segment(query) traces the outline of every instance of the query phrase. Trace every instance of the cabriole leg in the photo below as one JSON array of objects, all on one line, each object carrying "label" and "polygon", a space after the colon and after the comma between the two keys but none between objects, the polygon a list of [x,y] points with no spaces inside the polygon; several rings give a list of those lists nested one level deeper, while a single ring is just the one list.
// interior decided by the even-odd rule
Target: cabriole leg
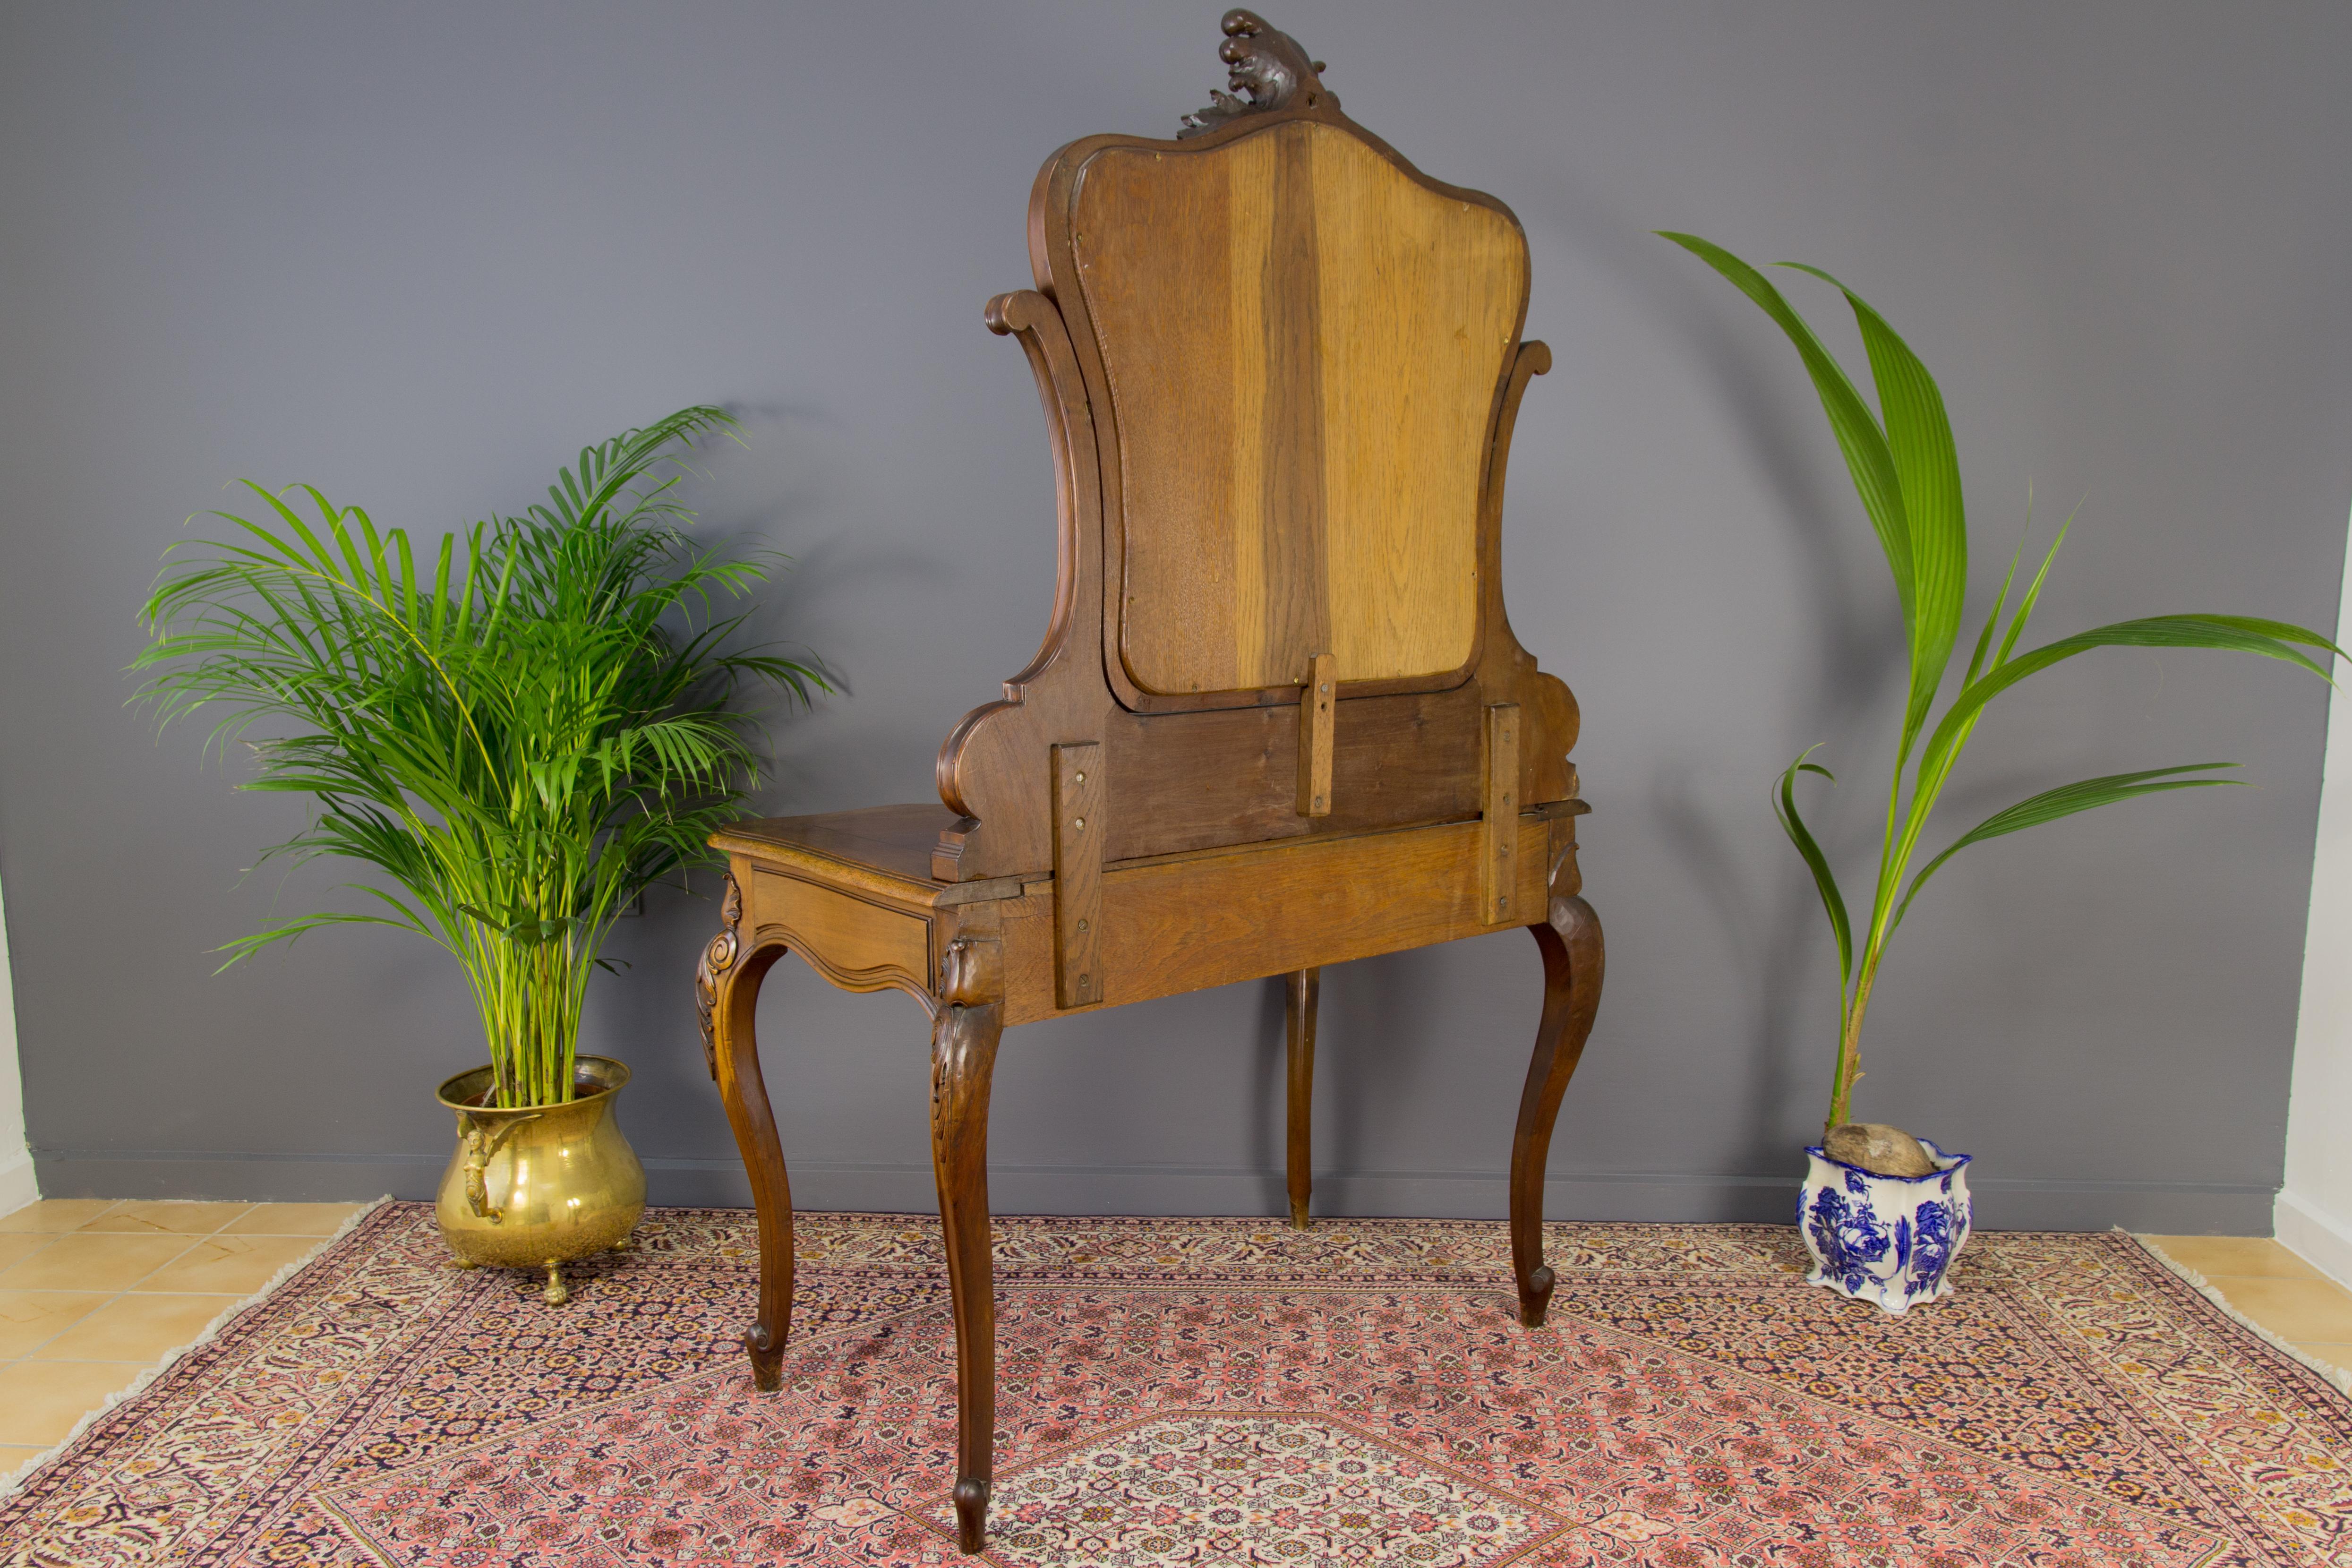
[{"label": "cabriole leg", "polygon": [[1542,1325],[1554,1284],[1553,1272],[1543,1263],[1542,1202],[1549,1143],[1559,1104],[1592,1026],[1603,979],[1603,935],[1594,912],[1580,896],[1552,897],[1547,922],[1528,927],[1543,956],[1546,982],[1543,1012],[1518,1113],[1510,1172],[1510,1233],[1522,1323],[1531,1328]]},{"label": "cabriole leg", "polygon": [[959,1453],[954,1498],[961,1551],[975,1554],[982,1550],[992,1472],[993,1402],[993,1289],[987,1184],[986,1146],[992,1071],[1003,1027],[1003,976],[1000,945],[992,941],[958,940],[950,945],[944,963],[941,1004],[935,1017],[933,1037],[932,1144],[958,1354]]},{"label": "cabriole leg", "polygon": [[1309,1227],[1308,1210],[1311,1194],[1311,1102],[1320,968],[1308,968],[1286,976],[1287,1104],[1287,1188],[1291,1226],[1303,1230]]},{"label": "cabriole leg", "polygon": [[790,1330],[793,1279],[793,1212],[785,1163],[761,1069],[754,1024],[755,1005],[764,975],[785,950],[776,945],[744,953],[740,942],[741,899],[730,876],[721,902],[726,929],[709,944],[698,965],[696,988],[707,1062],[718,1085],[753,1190],[760,1242],[758,1314],[743,1338],[756,1388],[772,1392],[780,1386],[781,1362]]}]

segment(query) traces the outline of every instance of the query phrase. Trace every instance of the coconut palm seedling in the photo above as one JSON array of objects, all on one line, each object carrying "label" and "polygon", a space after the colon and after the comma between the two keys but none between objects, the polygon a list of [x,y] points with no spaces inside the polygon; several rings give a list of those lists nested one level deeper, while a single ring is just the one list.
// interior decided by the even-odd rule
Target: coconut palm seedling
[{"label": "coconut palm seedling", "polygon": [[247,789],[310,795],[319,809],[310,826],[262,858],[341,857],[374,866],[391,885],[353,884],[373,905],[358,912],[316,912],[227,944],[225,967],[325,925],[378,923],[413,931],[449,951],[465,971],[491,1053],[499,1108],[569,1101],[584,990],[612,927],[646,889],[710,858],[706,840],[756,783],[755,728],[734,700],[746,684],[772,683],[803,704],[825,681],[813,665],[735,645],[744,616],[722,609],[767,576],[767,562],[696,552],[684,531],[693,516],[676,495],[688,449],[735,422],[720,408],[697,405],[585,449],[549,490],[548,503],[443,536],[421,563],[408,534],[304,486],[276,493],[247,482],[264,507],[251,518],[216,511],[231,536],[175,548],[141,614],[152,638],[133,667],[161,722],[205,711],[215,751],[260,727]]},{"label": "coconut palm seedling", "polygon": [[2300,648],[2341,652],[2317,631],[2271,619],[2205,613],[2167,615],[2097,626],[2019,653],[2019,642],[2066,532],[2063,525],[2030,584],[2011,611],[2021,545],[1977,637],[1958,688],[1937,716],[1935,707],[1961,634],[1968,573],[1968,540],[1956,450],[1939,389],[1917,356],[1870,305],[1828,273],[1804,264],[1780,263],[1839,287],[1858,323],[1880,404],[1874,416],[1842,366],[1763,273],[1720,247],[1691,234],[1664,233],[1666,237],[1699,257],[1759,305],[1785,333],[1801,356],[1891,570],[1907,642],[1910,679],[1889,784],[1885,822],[1865,921],[1857,933],[1832,866],[1798,811],[1796,786],[1803,773],[1835,781],[1807,750],[1780,776],[1774,811],[1812,875],[1835,940],[1841,997],[1840,1034],[1827,1129],[1849,1123],[1864,1022],[1887,943],[1926,882],[1963,847],[2097,807],[2162,792],[2242,782],[2203,775],[2237,764],[2203,762],[2084,779],[2034,795],[1984,819],[1911,872],[1937,800],[1988,703],[2030,676],[2095,647],[2212,647],[2283,660],[2326,678],[2327,670]]}]

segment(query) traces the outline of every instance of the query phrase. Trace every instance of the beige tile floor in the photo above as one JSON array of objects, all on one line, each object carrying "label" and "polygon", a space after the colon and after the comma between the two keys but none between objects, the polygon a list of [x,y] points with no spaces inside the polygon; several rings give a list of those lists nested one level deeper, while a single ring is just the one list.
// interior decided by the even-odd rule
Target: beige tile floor
[{"label": "beige tile floor", "polygon": [[[311,1253],[363,1205],[47,1200],[0,1218],[0,1477],[61,1440],[77,1422],[230,1309],[252,1298],[280,1268]],[[2279,1244],[2265,1238],[2156,1236],[2147,1237],[2176,1261],[2205,1277],[2240,1312],[2319,1362],[2352,1370],[2352,1295]]]},{"label": "beige tile floor", "polygon": [[2352,1294],[2274,1240],[2251,1237],[2149,1236],[2145,1238],[2175,1261],[2200,1274],[2239,1313],[2294,1345],[2306,1356],[2343,1372],[2352,1372]]},{"label": "beige tile floor", "polygon": [[0,1478],[62,1439],[83,1416],[159,1363],[164,1353],[192,1342],[215,1318],[249,1300],[283,1268],[314,1251],[363,1205],[67,1200],[41,1201],[0,1218]]}]

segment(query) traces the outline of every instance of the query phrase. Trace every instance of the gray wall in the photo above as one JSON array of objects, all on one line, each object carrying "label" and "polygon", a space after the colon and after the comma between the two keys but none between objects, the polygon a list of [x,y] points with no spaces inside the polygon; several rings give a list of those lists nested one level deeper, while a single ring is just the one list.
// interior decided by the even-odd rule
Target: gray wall
[{"label": "gray wall", "polygon": [[[523,505],[580,443],[697,399],[740,402],[750,437],[699,492],[708,526],[797,556],[758,615],[844,673],[846,695],[777,724],[772,813],[926,798],[938,739],[1034,647],[1051,595],[1050,468],[1026,364],[979,321],[990,293],[1026,283],[1023,209],[1034,167],[1060,142],[1104,129],[1165,133],[1218,82],[1214,5],[15,5],[0,16],[1,841],[31,1132],[46,1192],[278,1198],[427,1194],[451,1141],[431,1086],[484,1055],[452,966],[394,933],[329,932],[215,978],[208,949],[333,894],[333,872],[239,874],[303,816],[125,708],[136,604],[165,546],[236,478],[308,481],[416,531]],[[1522,416],[1504,542],[1517,627],[1583,701],[1589,891],[1610,930],[1610,988],[1552,1157],[1556,1215],[1777,1217],[1822,1107],[1835,1014],[1827,945],[1809,886],[1766,810],[1767,781],[1811,742],[1850,784],[1823,820],[1849,864],[1865,855],[1900,673],[1892,593],[1795,359],[1759,312],[1650,228],[1694,228],[1753,257],[1811,259],[1853,280],[1917,344],[1948,393],[1979,533],[1975,581],[1988,596],[2032,489],[2042,524],[2083,503],[2040,622],[2053,634],[2129,615],[2215,607],[2332,626],[2347,502],[2352,364],[2344,286],[2352,12],[2339,6],[1378,4],[1284,0],[1350,111],[1434,174],[1513,203],[1535,246],[1530,329],[1559,355]],[[2103,654],[2040,678],[1994,709],[1953,798],[1956,822],[2069,775],[2233,757],[2260,788],[2168,796],[1970,852],[1918,906],[1885,971],[1861,1110],[1976,1152],[1985,1223],[2265,1231],[2280,1157],[2326,708],[2321,682],[2252,658]],[[1003,1209],[1273,1212],[1279,1183],[1279,993],[1266,983],[1016,1031],[1001,1058],[992,1142]],[[1349,1213],[1499,1214],[1509,1124],[1538,1001],[1536,954],[1511,932],[1329,974],[1318,1121],[1325,1206]],[[761,1011],[798,1196],[811,1207],[929,1207],[923,1019],[903,997],[840,995],[791,964]],[[688,973],[713,906],[667,894],[615,943],[634,969],[599,983],[587,1044],[635,1064],[624,1119],[664,1200],[742,1202],[746,1190],[696,1044]],[[1850,346],[1825,288],[1801,300]]]}]

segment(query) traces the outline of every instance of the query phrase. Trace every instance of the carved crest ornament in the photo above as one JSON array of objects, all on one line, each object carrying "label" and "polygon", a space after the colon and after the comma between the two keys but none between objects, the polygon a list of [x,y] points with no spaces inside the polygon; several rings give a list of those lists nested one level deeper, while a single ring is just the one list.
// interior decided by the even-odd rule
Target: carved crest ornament
[{"label": "carved crest ornament", "polygon": [[1246,114],[1319,103],[1337,110],[1339,100],[1322,85],[1319,75],[1326,63],[1312,59],[1294,37],[1278,30],[1247,9],[1236,8],[1226,12],[1220,26],[1226,36],[1218,57],[1229,66],[1229,92],[1212,90],[1210,106],[1182,116],[1178,140],[1204,134]]}]

